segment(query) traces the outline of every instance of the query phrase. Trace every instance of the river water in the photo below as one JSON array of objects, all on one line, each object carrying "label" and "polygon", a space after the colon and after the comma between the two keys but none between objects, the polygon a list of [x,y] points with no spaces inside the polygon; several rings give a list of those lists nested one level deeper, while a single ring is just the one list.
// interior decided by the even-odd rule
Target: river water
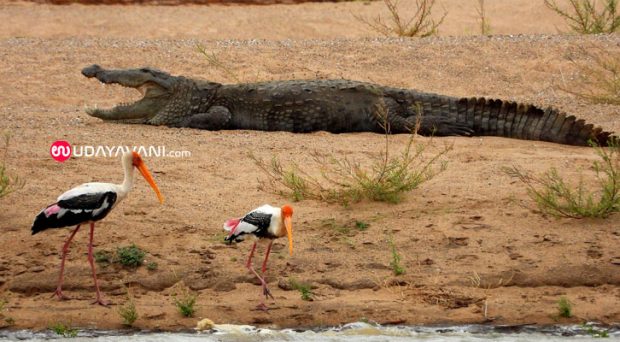
[{"label": "river water", "polygon": [[[291,329],[275,330],[238,325],[218,325],[212,330],[201,332],[190,331],[186,332],[165,333],[126,331],[96,331],[91,330],[77,331],[77,335],[69,339],[73,342],[86,341],[114,342],[119,341],[144,342],[177,341],[181,342],[240,341],[307,341],[312,342],[319,341],[376,342],[424,341],[428,342],[437,341],[458,342],[481,341],[498,341],[502,342],[533,341],[551,342],[558,341],[591,341],[593,337],[608,336],[607,341],[620,341],[620,325],[609,327],[602,327],[595,324],[564,326],[495,326],[473,325],[441,327],[401,326],[381,326],[359,322],[327,329],[305,330],[295,330]],[[23,330],[19,331],[0,331],[0,340],[18,341],[23,340],[35,341],[56,340],[64,338],[51,331],[37,332]]]}]

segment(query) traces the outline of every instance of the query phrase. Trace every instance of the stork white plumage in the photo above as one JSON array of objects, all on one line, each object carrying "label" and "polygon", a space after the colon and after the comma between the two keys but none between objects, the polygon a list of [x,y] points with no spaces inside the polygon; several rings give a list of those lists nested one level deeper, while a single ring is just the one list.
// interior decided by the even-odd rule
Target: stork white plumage
[{"label": "stork white plumage", "polygon": [[[280,237],[287,236],[289,243],[289,252],[291,256],[293,252],[292,225],[292,220],[293,210],[291,206],[285,205],[280,208],[268,205],[264,205],[251,211],[241,218],[227,220],[224,225],[224,229],[229,232],[225,240],[229,242],[238,242],[243,240],[246,234],[255,238],[246,266],[261,281],[264,298],[273,297],[267,286],[264,276],[268,259],[273,242],[273,240]],[[263,276],[261,277],[252,266],[252,258],[257,245],[257,239],[270,239],[261,269]],[[262,300],[258,308],[266,310],[267,308]]]},{"label": "stork white plumage", "polygon": [[33,235],[49,228],[59,228],[77,225],[63,246],[59,278],[57,288],[54,294],[60,299],[66,299],[62,292],[64,266],[70,243],[82,224],[90,222],[90,236],[88,248],[88,260],[91,266],[97,295],[96,304],[107,305],[106,301],[102,300],[97,280],[96,272],[93,260],[93,245],[94,223],[102,219],[125,197],[131,189],[134,181],[133,171],[136,167],[155,192],[160,202],[163,203],[163,197],[141,157],[137,152],[125,152],[122,157],[122,164],[124,171],[124,180],[122,184],[102,183],[86,183],[76,187],[64,193],[57,198],[57,202],[48,206],[37,215],[31,228]]}]

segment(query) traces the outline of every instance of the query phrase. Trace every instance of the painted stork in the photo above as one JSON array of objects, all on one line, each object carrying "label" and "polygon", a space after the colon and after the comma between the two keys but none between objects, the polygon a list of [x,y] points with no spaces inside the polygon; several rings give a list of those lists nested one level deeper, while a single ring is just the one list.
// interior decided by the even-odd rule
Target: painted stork
[{"label": "painted stork", "polygon": [[[264,277],[267,262],[274,239],[285,236],[288,236],[290,256],[293,252],[292,225],[292,220],[293,210],[291,206],[285,205],[280,208],[264,205],[251,211],[241,218],[227,220],[224,225],[224,229],[229,232],[228,236],[224,239],[228,242],[238,242],[243,240],[246,234],[254,237],[254,242],[247,261],[246,266],[261,281],[264,298],[274,298],[268,288]],[[259,239],[268,239],[269,241],[262,267],[262,277],[257,273],[252,264],[252,258],[256,249],[257,243]],[[258,308],[264,310],[268,309],[262,300]]]},{"label": "painted stork", "polygon": [[31,229],[33,235],[49,228],[59,228],[77,225],[65,243],[62,249],[62,257],[57,288],[54,293],[60,299],[66,299],[62,292],[63,279],[65,260],[68,253],[70,243],[82,224],[90,223],[90,238],[88,248],[88,258],[92,271],[97,297],[93,304],[108,305],[107,301],[102,300],[97,280],[95,266],[93,262],[93,245],[94,223],[102,219],[126,196],[133,186],[134,178],[134,167],[138,169],[142,175],[154,190],[160,202],[163,203],[164,199],[140,155],[135,152],[125,152],[122,157],[122,164],[124,171],[124,180],[122,184],[102,183],[86,183],[69,190],[58,197],[57,202],[48,206],[37,215]]}]

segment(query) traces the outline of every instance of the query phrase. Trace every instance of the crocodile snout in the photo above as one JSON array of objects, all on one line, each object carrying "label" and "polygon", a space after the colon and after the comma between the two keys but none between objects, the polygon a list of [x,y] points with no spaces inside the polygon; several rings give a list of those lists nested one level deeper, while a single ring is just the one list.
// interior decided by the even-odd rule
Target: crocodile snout
[{"label": "crocodile snout", "polygon": [[102,70],[103,70],[99,65],[95,64],[92,65],[84,68],[83,68],[81,72],[83,75],[89,78],[96,77],[97,73]]}]

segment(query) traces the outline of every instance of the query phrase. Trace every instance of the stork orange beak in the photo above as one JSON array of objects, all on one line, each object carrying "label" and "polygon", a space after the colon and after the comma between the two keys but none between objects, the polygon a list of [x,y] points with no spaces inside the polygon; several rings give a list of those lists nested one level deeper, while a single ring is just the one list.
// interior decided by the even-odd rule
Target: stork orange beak
[{"label": "stork orange beak", "polygon": [[293,251],[293,247],[292,228],[292,218],[290,217],[285,217],[284,219],[284,223],[286,230],[287,235],[289,243],[289,252],[292,257]]},{"label": "stork orange beak", "polygon": [[151,174],[143,161],[140,159],[136,166],[139,171],[155,192],[161,204],[165,203],[164,202],[164,199],[162,195]]}]

